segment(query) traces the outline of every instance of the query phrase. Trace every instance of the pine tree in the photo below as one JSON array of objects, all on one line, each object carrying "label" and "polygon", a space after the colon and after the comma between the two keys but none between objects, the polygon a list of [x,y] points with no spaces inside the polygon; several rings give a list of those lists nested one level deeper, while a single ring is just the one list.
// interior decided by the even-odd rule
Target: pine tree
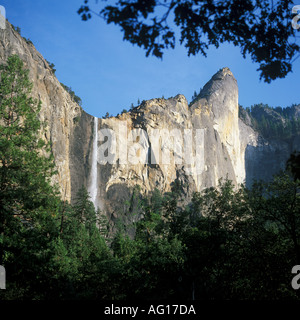
[{"label": "pine tree", "polygon": [[192,101],[196,99],[198,95],[195,89],[194,92],[194,93],[191,100],[192,100]]},{"label": "pine tree", "polygon": [[[47,258],[49,241],[55,230],[54,226],[58,200],[56,188],[51,185],[50,180],[55,171],[53,158],[50,151],[50,146],[40,139],[39,131],[42,124],[38,118],[41,104],[30,96],[32,87],[28,75],[28,70],[24,70],[22,61],[18,56],[14,55],[7,59],[7,64],[0,66],[1,79],[0,84],[0,264],[5,266],[9,270],[11,282],[19,283],[18,277],[22,277],[30,283],[31,288],[34,287],[34,274],[39,266],[44,263]],[[35,284],[39,285],[43,282],[41,278]],[[15,291],[21,295],[22,289]]]},{"label": "pine tree", "polygon": [[82,186],[78,191],[76,197],[74,207],[74,211],[79,222],[88,225],[94,225],[96,222],[96,214],[94,206],[90,198],[90,196],[88,192],[84,186]]},{"label": "pine tree", "polygon": [[104,238],[107,238],[109,233],[109,221],[104,212],[103,214],[99,208],[98,209],[96,213],[97,219],[97,223],[100,235]]},{"label": "pine tree", "polygon": [[54,189],[50,184],[50,179],[54,172],[54,164],[52,156],[42,156],[41,153],[50,153],[50,146],[45,143],[38,135],[41,123],[37,116],[41,106],[39,103],[30,96],[32,85],[29,80],[28,75],[28,71],[23,69],[23,63],[18,56],[15,55],[8,58],[7,65],[0,67],[1,76],[0,91],[0,115],[1,119],[0,124],[0,205],[2,228],[7,220],[17,216],[24,221],[33,223],[33,218],[36,210],[42,207],[46,208],[53,199],[49,196],[55,193]]}]

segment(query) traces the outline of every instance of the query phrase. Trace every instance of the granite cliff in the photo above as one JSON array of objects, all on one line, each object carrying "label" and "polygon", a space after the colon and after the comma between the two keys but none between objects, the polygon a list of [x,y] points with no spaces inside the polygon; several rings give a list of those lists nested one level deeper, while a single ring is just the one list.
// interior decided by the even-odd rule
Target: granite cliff
[{"label": "granite cliff", "polygon": [[97,119],[85,112],[74,100],[57,79],[48,63],[30,42],[20,36],[8,22],[5,30],[0,30],[0,62],[4,63],[9,55],[18,54],[30,71],[30,78],[34,85],[32,94],[42,102],[42,109],[38,117],[47,122],[44,139],[51,142],[56,165],[58,172],[54,180],[60,187],[62,199],[72,202],[78,189],[84,184],[93,194],[93,200],[112,221],[122,214],[122,203],[130,198],[134,187],[138,185],[142,193],[147,193],[156,188],[164,192],[169,191],[173,181],[177,178],[181,183],[187,202],[195,191],[199,191],[207,187],[216,186],[220,178],[228,177],[237,185],[243,183],[250,185],[253,179],[267,179],[285,165],[287,159],[292,151],[300,147],[299,136],[289,140],[265,139],[252,127],[250,122],[239,117],[238,92],[237,80],[228,68],[221,69],[209,80],[191,106],[182,94],[166,99],[153,99],[143,102],[129,111],[115,117]]}]

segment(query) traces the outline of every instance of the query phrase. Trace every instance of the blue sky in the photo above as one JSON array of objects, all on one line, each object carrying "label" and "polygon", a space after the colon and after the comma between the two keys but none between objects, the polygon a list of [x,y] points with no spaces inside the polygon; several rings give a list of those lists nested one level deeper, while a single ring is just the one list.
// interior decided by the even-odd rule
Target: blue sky
[{"label": "blue sky", "polygon": [[0,4],[6,8],[6,18],[14,25],[20,27],[22,36],[29,38],[46,59],[55,64],[56,74],[59,81],[72,88],[83,101],[82,105],[85,111],[93,116],[102,117],[106,112],[115,115],[125,109],[129,109],[132,102],[135,106],[138,101],[162,97],[168,98],[179,93],[184,94],[189,102],[195,90],[198,91],[221,67],[229,67],[238,81],[239,91],[239,103],[246,107],[260,102],[275,106],[285,107],[295,103],[300,103],[300,77],[300,58],[294,63],[293,70],[285,79],[279,79],[269,84],[259,80],[258,65],[252,63],[250,59],[243,59],[239,48],[226,44],[217,49],[209,49],[207,58],[200,55],[188,57],[186,49],[178,44],[174,50],[166,51],[162,60],[152,57],[146,57],[143,49],[122,40],[122,34],[119,28],[113,25],[107,25],[102,19],[95,17],[86,22],[82,22],[77,12],[84,0],[0,0]]}]

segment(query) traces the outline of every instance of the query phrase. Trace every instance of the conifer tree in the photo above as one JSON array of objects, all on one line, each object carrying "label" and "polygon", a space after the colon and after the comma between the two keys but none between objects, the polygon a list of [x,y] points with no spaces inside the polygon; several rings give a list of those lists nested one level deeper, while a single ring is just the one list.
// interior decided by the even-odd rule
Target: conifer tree
[{"label": "conifer tree", "polygon": [[21,269],[25,279],[35,275],[34,269],[38,267],[40,260],[46,259],[49,239],[55,231],[53,218],[56,214],[58,200],[56,188],[51,185],[50,180],[55,171],[49,145],[42,140],[39,133],[42,124],[38,118],[41,104],[30,96],[32,87],[28,75],[29,71],[24,69],[22,60],[16,55],[8,57],[6,65],[0,66],[1,79],[0,84],[0,264],[7,268],[11,278],[21,276]]}]

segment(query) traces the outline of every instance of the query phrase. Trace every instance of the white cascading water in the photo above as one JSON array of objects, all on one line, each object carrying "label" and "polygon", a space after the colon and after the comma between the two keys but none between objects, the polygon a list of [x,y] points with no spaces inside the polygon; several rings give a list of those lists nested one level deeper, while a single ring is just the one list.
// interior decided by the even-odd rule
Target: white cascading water
[{"label": "white cascading water", "polygon": [[98,143],[98,118],[94,117],[94,127],[93,144],[92,157],[92,161],[90,179],[90,184],[89,191],[91,198],[92,202],[93,202],[96,209],[97,211],[97,192],[98,194],[97,178],[98,174],[97,169],[98,148],[97,141]]}]

